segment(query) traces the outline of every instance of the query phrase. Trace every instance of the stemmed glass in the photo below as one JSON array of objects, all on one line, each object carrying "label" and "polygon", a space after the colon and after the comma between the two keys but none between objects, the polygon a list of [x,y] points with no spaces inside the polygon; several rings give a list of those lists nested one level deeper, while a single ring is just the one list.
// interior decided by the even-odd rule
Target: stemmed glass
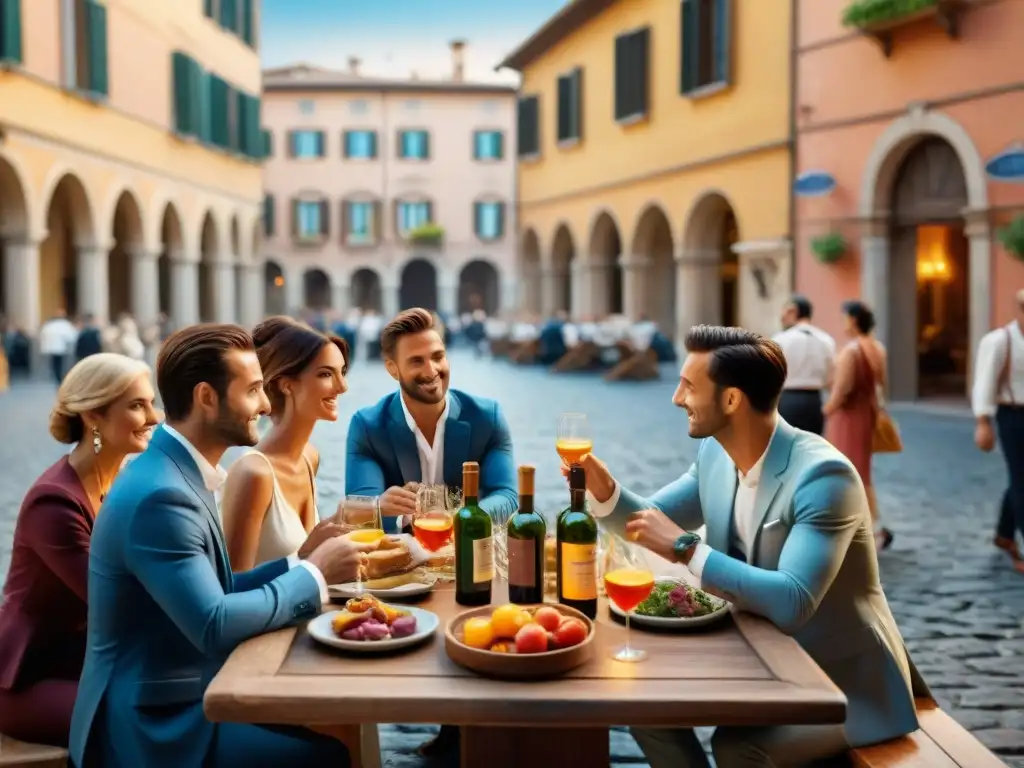
[{"label": "stemmed glass", "polygon": [[620,568],[606,573],[604,577],[605,593],[625,615],[626,637],[625,644],[611,653],[614,660],[625,662],[638,662],[647,658],[646,651],[632,647],[630,643],[630,629],[629,614],[652,593],[655,583],[654,575],[650,570],[627,568]]},{"label": "stemmed glass", "polygon": [[556,449],[566,466],[570,466],[575,463],[579,463],[583,456],[593,451],[593,443],[587,414],[568,412],[562,414],[559,420],[556,442]]},{"label": "stemmed glass", "polygon": [[[378,499],[372,496],[348,495],[339,505],[336,521],[342,526],[355,529],[350,536],[353,540],[362,543],[371,543],[385,537]],[[362,568],[357,570],[357,591],[361,594],[363,590],[362,581]]]},{"label": "stemmed glass", "polygon": [[452,541],[454,517],[449,507],[447,486],[424,484],[418,488],[416,498],[416,510],[413,517],[412,527],[415,538],[430,553],[438,552]]}]

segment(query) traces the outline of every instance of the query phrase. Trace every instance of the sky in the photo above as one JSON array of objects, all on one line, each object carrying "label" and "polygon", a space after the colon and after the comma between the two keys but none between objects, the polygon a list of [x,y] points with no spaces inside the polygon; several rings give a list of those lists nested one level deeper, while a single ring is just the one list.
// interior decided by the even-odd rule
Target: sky
[{"label": "sky", "polygon": [[458,37],[466,40],[465,61],[466,79],[515,83],[519,77],[513,71],[494,72],[495,66],[565,4],[566,0],[388,0],[262,0],[261,58],[265,69],[300,62],[331,69],[346,69],[350,55],[362,59],[361,72],[368,76],[407,77],[413,72],[425,79],[449,77],[452,65],[448,41]]}]

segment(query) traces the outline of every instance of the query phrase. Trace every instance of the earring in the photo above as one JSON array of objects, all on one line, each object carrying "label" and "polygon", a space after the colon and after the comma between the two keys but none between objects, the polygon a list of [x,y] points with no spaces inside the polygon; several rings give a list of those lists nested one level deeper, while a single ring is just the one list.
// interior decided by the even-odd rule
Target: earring
[{"label": "earring", "polygon": [[92,431],[93,437],[93,449],[95,454],[99,454],[102,449],[102,442],[100,434],[97,428],[94,427]]}]

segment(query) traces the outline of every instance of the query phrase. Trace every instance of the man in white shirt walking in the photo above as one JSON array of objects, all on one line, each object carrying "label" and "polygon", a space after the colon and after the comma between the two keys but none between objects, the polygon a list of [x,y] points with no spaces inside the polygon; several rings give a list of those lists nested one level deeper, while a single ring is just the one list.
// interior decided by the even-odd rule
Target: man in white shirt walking
[{"label": "man in white shirt walking", "polygon": [[779,405],[779,412],[786,421],[797,428],[816,434],[823,434],[824,418],[822,411],[821,391],[831,385],[836,346],[831,336],[811,324],[813,308],[811,302],[801,295],[794,295],[786,305],[783,311],[781,321],[784,330],[774,336],[773,340],[782,348],[787,362],[788,373]]},{"label": "man in white shirt walking", "polygon": [[52,318],[46,321],[40,329],[39,337],[40,353],[48,359],[52,373],[58,385],[63,381],[68,357],[74,347],[79,332],[68,319],[64,309],[58,309]]},{"label": "man in white shirt walking", "polygon": [[1016,317],[1011,322],[986,334],[979,344],[974,373],[972,407],[976,420],[975,443],[984,452],[994,449],[997,436],[1007,463],[1009,486],[1003,498],[994,544],[1009,553],[1018,572],[1024,574],[1024,564],[1015,541],[1015,532],[1020,531],[1024,536],[1024,289],[1015,295]]}]

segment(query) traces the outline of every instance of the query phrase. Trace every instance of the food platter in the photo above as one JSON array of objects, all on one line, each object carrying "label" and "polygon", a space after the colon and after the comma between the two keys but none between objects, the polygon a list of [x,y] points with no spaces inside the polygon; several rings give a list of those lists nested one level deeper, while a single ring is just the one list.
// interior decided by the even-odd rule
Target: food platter
[{"label": "food platter", "polygon": [[[434,635],[440,624],[439,617],[435,613],[413,606],[394,607],[381,602],[372,597],[365,597],[358,600],[350,600],[345,609],[325,612],[310,621],[307,626],[308,633],[316,641],[327,646],[342,650],[359,653],[385,653],[419,644]],[[348,634],[370,624],[374,626],[374,633],[358,639],[352,639],[342,636],[342,628]],[[396,619],[405,622],[407,634],[397,635]],[[415,626],[408,632],[410,623]],[[368,608],[364,612],[358,608]],[[396,632],[392,637],[389,632]]]},{"label": "food platter", "polygon": [[[593,656],[595,627],[594,622],[581,612],[561,604],[545,604],[541,606],[501,606],[497,609],[487,606],[468,610],[454,617],[447,625],[445,635],[445,648],[450,659],[461,666],[484,676],[506,679],[542,679],[555,677],[571,670],[590,660]],[[582,623],[582,630],[570,646],[558,647],[554,640],[554,632],[534,632],[538,636],[551,638],[550,643],[542,645],[549,650],[526,651],[520,642],[509,640],[509,633],[498,631],[493,636],[494,643],[487,647],[475,647],[467,643],[466,628],[469,622],[479,623],[492,621],[498,612],[518,607],[533,616],[543,609],[561,614],[561,622]],[[499,647],[503,650],[492,650]],[[525,623],[533,623],[532,619]]]},{"label": "food platter", "polygon": [[[660,629],[688,629],[701,627],[718,622],[730,614],[731,603],[697,589],[716,607],[712,612],[695,616],[660,616],[646,615],[634,611],[629,614],[630,626],[645,627]],[[664,590],[669,587],[691,590],[696,589],[686,584],[679,579],[671,577],[659,577],[655,583],[655,590]],[[611,613],[623,619],[626,614],[610,600],[609,607]]]},{"label": "food platter", "polygon": [[[414,537],[408,534],[383,535],[376,541],[361,541],[372,548],[366,555],[366,563],[363,569],[363,582],[350,582],[343,584],[329,585],[328,592],[333,599],[348,599],[367,594],[382,598],[392,599],[428,594],[434,587],[438,577],[425,569],[434,558]],[[351,537],[372,531],[357,530],[345,535]]]},{"label": "food platter", "polygon": [[344,584],[330,586],[328,592],[333,599],[345,600],[358,597],[366,593],[382,599],[400,599],[421,596],[433,590],[437,582],[437,576],[418,567],[410,572],[391,577],[386,577],[365,582],[351,582]]}]

